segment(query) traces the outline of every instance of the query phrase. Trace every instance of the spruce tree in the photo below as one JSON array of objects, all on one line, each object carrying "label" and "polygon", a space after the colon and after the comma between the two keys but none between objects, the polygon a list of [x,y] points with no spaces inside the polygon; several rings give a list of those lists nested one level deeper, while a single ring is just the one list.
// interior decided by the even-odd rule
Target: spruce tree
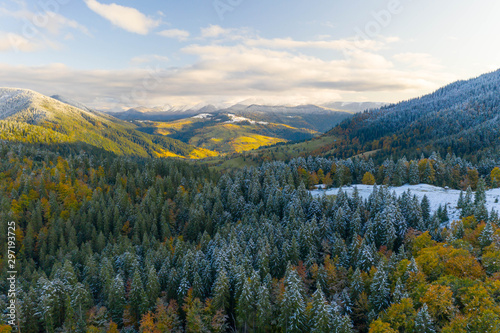
[{"label": "spruce tree", "polygon": [[131,283],[129,295],[129,302],[131,309],[132,313],[137,321],[139,321],[144,313],[147,311],[148,305],[148,300],[145,295],[144,288],[141,276],[138,268],[136,267],[134,271]]},{"label": "spruce tree", "polygon": [[390,292],[387,274],[384,268],[383,263],[380,263],[377,268],[377,271],[374,276],[370,288],[370,293],[371,291],[370,299],[373,309],[377,312],[384,310],[389,304],[389,300]]},{"label": "spruce tree", "polygon": [[216,309],[222,309],[224,310],[229,309],[230,295],[230,284],[229,279],[225,270],[226,269],[222,269],[218,272],[216,280],[214,284],[212,292],[213,298],[213,304]]},{"label": "spruce tree", "polygon": [[427,305],[424,303],[420,310],[418,312],[415,319],[415,331],[421,333],[434,333],[436,332],[431,315],[429,313]]},{"label": "spruce tree", "polygon": [[302,292],[302,281],[296,271],[289,267],[285,279],[285,289],[280,306],[281,312],[279,318],[280,325],[284,332],[296,333],[307,331],[306,314],[306,307]]},{"label": "spruce tree", "polygon": [[315,333],[328,333],[332,331],[332,311],[331,307],[325,299],[324,295],[319,284],[317,284],[316,289],[312,296],[312,301],[310,307],[310,318],[309,322],[310,332]]}]

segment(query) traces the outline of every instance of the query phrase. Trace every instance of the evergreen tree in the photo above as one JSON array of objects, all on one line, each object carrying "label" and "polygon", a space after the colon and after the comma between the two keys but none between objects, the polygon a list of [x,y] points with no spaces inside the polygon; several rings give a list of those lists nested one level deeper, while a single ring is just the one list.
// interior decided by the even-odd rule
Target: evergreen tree
[{"label": "evergreen tree", "polygon": [[411,161],[410,163],[409,170],[409,181],[411,185],[415,185],[420,183],[418,166],[416,162],[415,161]]},{"label": "evergreen tree", "polygon": [[415,331],[421,333],[434,333],[436,332],[431,315],[429,314],[427,305],[424,303],[420,310],[419,310],[415,319]]},{"label": "evergreen tree", "polygon": [[213,306],[217,309],[229,309],[230,295],[230,284],[229,279],[225,270],[226,269],[221,269],[218,273],[216,280],[213,287]]},{"label": "evergreen tree", "polygon": [[129,295],[129,303],[131,308],[132,314],[137,322],[142,316],[147,310],[149,301],[146,297],[143,284],[140,273],[138,268],[136,267],[134,271],[131,283]]},{"label": "evergreen tree", "polygon": [[425,223],[429,223],[430,219],[430,203],[428,198],[427,195],[424,195],[424,197],[422,199],[421,205],[422,217]]},{"label": "evergreen tree", "polygon": [[370,301],[375,311],[379,312],[385,309],[389,304],[389,298],[390,294],[389,285],[387,278],[387,274],[382,263],[377,266],[377,271],[374,276],[372,282],[370,286],[371,295],[370,296]]},{"label": "evergreen tree", "polygon": [[258,331],[263,332],[268,331],[271,323],[273,310],[272,307],[270,291],[264,283],[259,289],[257,297],[257,327]]},{"label": "evergreen tree", "polygon": [[297,272],[289,267],[285,279],[285,289],[280,306],[280,315],[279,320],[281,328],[286,332],[303,332],[306,328],[306,308],[302,293],[302,282]]},{"label": "evergreen tree", "polygon": [[319,284],[316,286],[317,290],[312,294],[312,301],[310,307],[310,318],[309,322],[310,332],[319,333],[328,333],[332,331],[332,310],[330,306],[325,299],[324,295]]},{"label": "evergreen tree", "polygon": [[148,272],[146,280],[146,298],[148,303],[148,310],[152,310],[160,293],[160,284],[158,279],[158,275],[156,272],[155,268],[152,266],[147,270]]}]

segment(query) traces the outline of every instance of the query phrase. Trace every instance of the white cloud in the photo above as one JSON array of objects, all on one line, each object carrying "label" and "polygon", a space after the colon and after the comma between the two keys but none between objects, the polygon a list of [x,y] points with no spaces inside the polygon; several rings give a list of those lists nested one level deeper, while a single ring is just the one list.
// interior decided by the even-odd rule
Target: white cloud
[{"label": "white cloud", "polygon": [[[98,108],[105,108],[115,105],[122,107],[133,107],[138,105],[155,106],[167,104],[187,104],[256,101],[266,104],[287,104],[324,103],[339,99],[395,102],[399,99],[414,97],[429,92],[456,79],[445,74],[439,66],[429,66],[430,58],[424,54],[403,54],[391,55],[389,44],[397,41],[397,38],[378,38],[372,41],[358,41],[354,39],[300,41],[289,38],[273,39],[261,38],[244,29],[225,29],[218,26],[210,26],[203,30],[200,38],[194,38],[201,44],[191,44],[179,50],[196,58],[194,62],[182,67],[165,67],[167,57],[160,55],[144,55],[133,58],[130,62],[133,69],[123,70],[89,71],[77,70],[63,66],[28,67],[0,65],[0,81],[9,85],[34,89],[44,93],[47,88],[46,78],[50,76],[51,93],[59,93]],[[347,54],[338,51],[329,57],[319,57],[313,49],[325,49],[339,51],[347,49]],[[180,30],[172,29],[162,35],[177,38],[187,35]]]},{"label": "white cloud", "polygon": [[217,25],[211,25],[209,26],[201,29],[201,37],[204,38],[216,38],[221,36],[227,34],[231,33],[231,30],[227,29],[225,29]]},{"label": "white cloud", "polygon": [[20,35],[12,33],[2,32],[0,30],[0,52],[14,51],[23,52],[34,52],[42,47],[38,44],[33,42]]},{"label": "white cloud", "polygon": [[14,18],[23,21],[25,28],[32,30],[43,30],[53,35],[59,35],[68,28],[77,30],[87,35],[90,35],[88,29],[74,20],[69,19],[56,12],[50,11],[46,11],[34,12],[26,9],[24,5],[22,9],[13,11],[3,7],[0,8],[0,16]]},{"label": "white cloud", "polygon": [[[266,104],[287,104],[324,103],[339,99],[360,100],[377,100],[395,102],[394,98],[410,97],[429,92],[454,79],[438,71],[422,71],[417,68],[400,68],[384,57],[376,53],[357,51],[348,59],[327,60],[294,52],[256,47],[241,44],[232,46],[216,45],[191,45],[181,50],[199,59],[193,64],[179,68],[150,67],[124,70],[101,70],[89,71],[77,70],[59,65],[32,67],[0,65],[0,82],[11,86],[28,88],[50,94],[59,93],[98,108],[107,108],[115,106],[127,108],[139,105],[152,106],[171,104],[187,104],[256,101]],[[157,55],[133,58],[136,64],[158,62]],[[50,77],[50,91],[47,91],[47,77]]]},{"label": "white cloud", "polygon": [[138,56],[131,59],[131,63],[134,65],[138,65],[147,63],[156,62],[168,62],[169,58],[164,56],[156,55],[145,55],[141,56]]},{"label": "white cloud", "polygon": [[426,53],[413,53],[409,52],[407,53],[402,53],[394,55],[394,59],[399,62],[409,66],[412,68],[417,68],[421,70],[439,70],[444,67],[431,55]]},{"label": "white cloud", "polygon": [[343,40],[329,40],[307,41],[302,41],[294,40],[291,38],[279,38],[271,39],[259,38],[257,39],[249,39],[245,41],[246,44],[252,46],[263,47],[277,49],[289,49],[312,48],[322,49],[345,50],[353,50],[357,49],[368,50],[376,50],[380,49],[384,42],[376,40],[363,40],[359,41],[342,39]]},{"label": "white cloud", "polygon": [[167,29],[169,30],[164,30],[158,33],[160,35],[164,37],[170,38],[174,38],[180,40],[180,41],[184,41],[188,39],[190,35],[191,34],[187,31],[178,29]]},{"label": "white cloud", "polygon": [[130,32],[139,34],[146,35],[153,29],[159,26],[161,20],[156,20],[147,16],[134,8],[122,6],[114,3],[110,4],[102,4],[95,0],[84,0],[88,7],[88,8],[109,21],[114,25]]}]

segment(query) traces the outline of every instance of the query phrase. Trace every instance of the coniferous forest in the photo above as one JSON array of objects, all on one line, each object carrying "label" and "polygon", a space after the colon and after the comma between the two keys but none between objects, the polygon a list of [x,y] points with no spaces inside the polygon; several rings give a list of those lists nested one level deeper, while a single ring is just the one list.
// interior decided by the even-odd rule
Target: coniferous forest
[{"label": "coniferous forest", "polygon": [[[500,235],[498,214],[485,208],[485,189],[500,186],[500,171],[495,160],[488,159],[474,164],[453,155],[442,157],[436,153],[416,160],[388,159],[378,166],[372,160],[358,158],[343,160],[314,157],[294,159],[288,162],[263,162],[260,166],[221,173],[195,163],[169,159],[123,157],[85,146],[34,146],[10,142],[0,142],[0,221],[16,221],[19,326],[21,332],[401,332],[498,332],[500,328]],[[431,213],[428,198],[420,200],[409,192],[397,198],[385,185],[400,185],[407,183],[425,183],[462,189],[460,203],[462,219],[450,222],[445,209]],[[318,183],[333,186],[380,183],[366,201],[356,193],[314,198],[307,189]],[[6,295],[6,234],[1,232],[1,294]],[[0,331],[10,332],[3,315]],[[1,296],[1,308],[6,309],[6,298]]]}]

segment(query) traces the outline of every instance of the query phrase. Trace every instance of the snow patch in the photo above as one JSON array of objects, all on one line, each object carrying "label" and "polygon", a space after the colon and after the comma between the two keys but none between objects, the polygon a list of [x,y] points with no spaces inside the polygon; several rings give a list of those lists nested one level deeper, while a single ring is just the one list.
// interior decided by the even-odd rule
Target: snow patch
[{"label": "snow patch", "polygon": [[[418,185],[406,185],[398,187],[388,187],[391,192],[395,192],[398,197],[402,195],[406,191],[410,190],[412,195],[416,195],[421,201],[425,194],[429,199],[431,211],[436,212],[439,206],[448,206],[448,215],[451,221],[460,219],[460,211],[457,207],[458,199],[460,194],[459,190],[448,189],[425,184],[420,184]],[[500,212],[500,188],[488,190],[486,193],[486,206],[489,212],[493,209]],[[357,188],[360,195],[363,199],[368,199],[373,190],[373,185],[354,185],[356,186],[343,187],[342,190],[352,196],[355,187]],[[318,197],[324,195],[337,195],[339,188],[332,188],[327,190],[315,189],[317,190],[310,191],[312,195]]]},{"label": "snow patch", "polygon": [[210,118],[214,115],[207,113],[203,113],[192,117],[192,118],[197,119],[205,119]]},{"label": "snow patch", "polygon": [[253,125],[258,124],[264,125],[268,125],[270,123],[260,121],[258,122],[244,117],[233,115],[235,114],[227,114],[228,117],[232,119],[224,123],[233,123],[248,122]]}]

